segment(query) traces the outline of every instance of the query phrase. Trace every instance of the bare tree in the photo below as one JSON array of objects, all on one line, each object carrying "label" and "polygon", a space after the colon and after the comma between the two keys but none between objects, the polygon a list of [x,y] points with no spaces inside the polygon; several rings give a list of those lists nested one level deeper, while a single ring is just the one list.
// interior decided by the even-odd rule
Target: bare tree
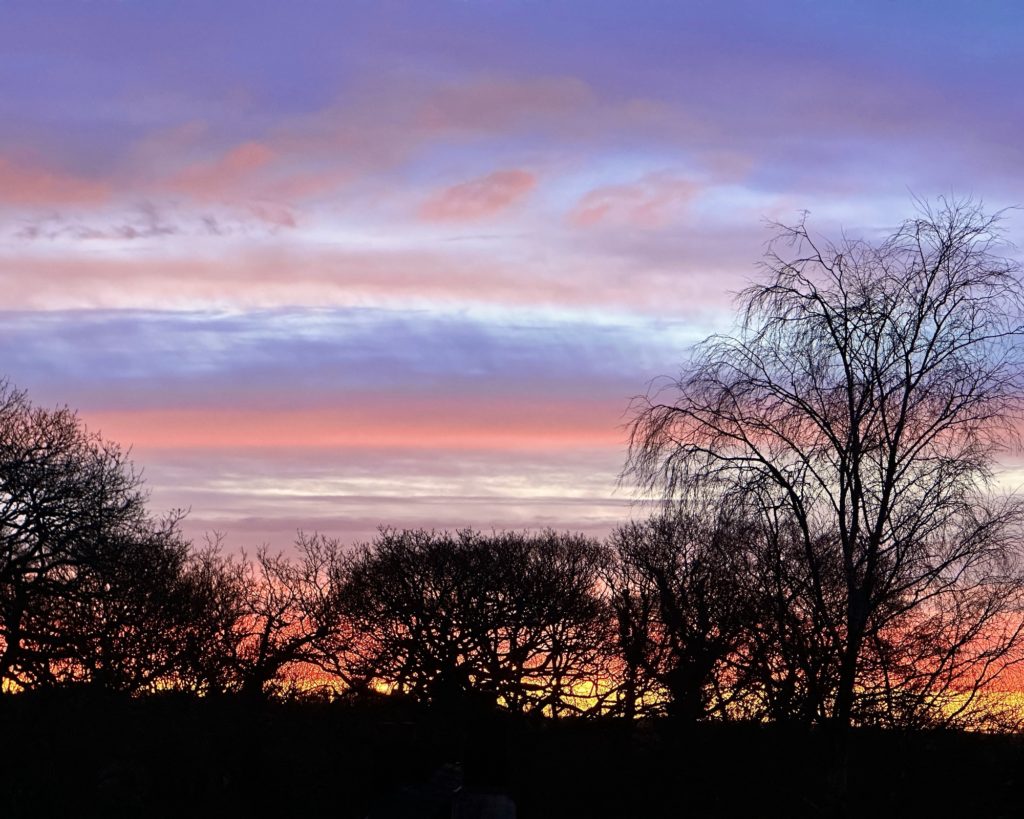
[{"label": "bare tree", "polygon": [[210,536],[203,548],[191,550],[183,572],[179,616],[173,637],[178,649],[180,661],[163,682],[168,687],[204,695],[219,695],[237,688],[237,677],[233,662],[237,623],[243,617],[244,574],[237,560],[223,554],[223,537],[216,533]]},{"label": "bare tree", "polygon": [[156,521],[146,512],[142,482],[122,448],[87,431],[72,410],[35,408],[23,393],[0,381],[0,680],[7,688],[29,688],[86,682],[129,692],[171,687],[207,693],[236,690],[258,696],[283,683],[281,672],[307,666],[320,678],[336,671],[345,640],[335,593],[340,562],[338,543],[319,536],[300,537],[295,561],[260,550],[254,561],[224,558],[217,546],[195,552],[179,533],[180,512]]},{"label": "bare tree", "polygon": [[607,661],[610,638],[608,613],[597,592],[602,548],[584,535],[547,531],[531,535],[519,532],[499,532],[484,538],[479,557],[485,580],[481,600],[488,617],[479,619],[474,629],[480,688],[513,710],[542,712],[555,716],[566,713],[591,713],[603,710],[609,694]]},{"label": "bare tree", "polygon": [[685,506],[673,506],[654,518],[618,527],[610,538],[613,560],[606,578],[618,625],[618,643],[623,662],[623,690],[627,716],[652,703],[665,704],[669,714],[689,724],[714,714],[723,715],[738,690],[731,661],[741,644],[751,610],[744,585],[747,553],[752,531],[740,510],[726,505],[696,508],[690,498]]},{"label": "bare tree", "polygon": [[1021,579],[1020,550],[1024,537],[1021,509],[1014,497],[974,508],[972,519],[934,537],[962,539],[958,544],[942,543],[943,553],[954,558],[906,587],[886,608],[884,627],[868,632],[856,716],[863,721],[873,719],[891,726],[958,726],[1019,729],[1022,718],[1018,708],[1008,707],[995,689],[1005,669],[1022,661],[1024,586]]},{"label": "bare tree", "polygon": [[[815,239],[803,224],[779,229],[763,266],[764,280],[739,295],[742,321],[735,335],[710,337],[697,348],[689,372],[637,405],[626,472],[647,489],[671,494],[695,483],[757,497],[761,509],[780,518],[786,538],[786,589],[804,632],[818,641],[801,643],[820,657],[802,663],[823,673],[802,676],[803,694],[814,699],[806,710],[839,727],[868,716],[878,703],[877,691],[922,689],[922,701],[934,700],[936,683],[975,688],[1020,657],[1020,576],[1016,538],[1022,511],[1016,500],[996,497],[994,482],[996,459],[1013,438],[1020,397],[1021,288],[1018,265],[1000,255],[999,221],[970,202],[944,202],[922,211],[878,244],[845,238],[839,244]],[[896,636],[920,634],[909,646],[944,645],[926,656],[890,656],[909,645]],[[897,683],[878,681],[899,668]]]},{"label": "bare tree", "polygon": [[121,447],[87,431],[74,412],[66,408],[48,410],[32,406],[25,394],[0,381],[0,682],[17,688],[38,687],[86,677],[129,689],[154,678],[163,662],[146,642],[159,607],[155,592],[164,588],[183,558],[185,546],[178,536],[174,516],[162,525],[148,517],[141,481]]},{"label": "bare tree", "polygon": [[[746,500],[752,504],[752,518],[758,525],[747,543],[746,567],[742,585],[747,606],[747,629],[731,661],[736,671],[735,709],[753,718],[809,725],[828,719],[826,709],[838,680],[838,656],[833,650],[830,632],[822,627],[822,613],[840,610],[843,584],[838,560],[820,561],[812,568],[807,565],[803,534],[784,506],[759,504],[759,493],[751,491]],[[815,535],[814,553],[821,556],[837,554],[837,539],[826,534]],[[810,593],[816,587],[821,594]]]},{"label": "bare tree", "polygon": [[185,660],[182,643],[177,639],[188,617],[188,591],[184,576],[190,545],[181,535],[178,526],[180,515],[175,513],[158,524],[144,519],[142,529],[123,533],[121,539],[90,555],[90,560],[76,563],[74,582],[67,585],[59,596],[51,597],[36,607],[37,631],[47,627],[51,636],[46,640],[54,654],[50,667],[51,676],[63,682],[86,681],[106,688],[131,693],[151,691],[165,684]]},{"label": "bare tree", "polygon": [[[660,628],[658,590],[650,574],[624,555],[623,545],[642,539],[642,530],[625,526],[613,531],[601,570],[601,578],[615,630],[609,643],[614,653],[612,678],[617,689],[612,708],[630,721],[640,715],[662,712],[668,698],[659,680],[659,671],[666,662],[667,647]],[[631,537],[635,533],[641,537]]]},{"label": "bare tree", "polygon": [[195,620],[193,633],[196,640],[194,681],[215,691],[234,691],[254,699],[284,692],[290,686],[314,687],[333,684],[342,672],[339,660],[346,650],[348,634],[340,609],[339,588],[340,548],[338,542],[318,534],[309,536],[299,533],[294,557],[270,553],[264,546],[253,559],[222,555],[216,547],[202,555],[194,567]]},{"label": "bare tree", "polygon": [[456,534],[383,529],[375,541],[358,549],[351,559],[342,593],[344,610],[357,634],[353,672],[367,684],[383,684],[442,707],[459,707],[470,699],[504,705],[515,710],[554,714],[597,707],[599,662],[603,660],[606,618],[596,592],[599,546],[579,535],[500,533],[488,536],[465,529]]},{"label": "bare tree", "polygon": [[468,530],[452,534],[420,530],[382,529],[374,542],[357,547],[347,567],[343,598],[346,615],[360,635],[353,664],[353,675],[363,686],[385,685],[421,700],[447,706],[465,698],[474,688],[476,641],[474,623],[481,614],[482,588],[486,582],[479,568],[480,535]]}]

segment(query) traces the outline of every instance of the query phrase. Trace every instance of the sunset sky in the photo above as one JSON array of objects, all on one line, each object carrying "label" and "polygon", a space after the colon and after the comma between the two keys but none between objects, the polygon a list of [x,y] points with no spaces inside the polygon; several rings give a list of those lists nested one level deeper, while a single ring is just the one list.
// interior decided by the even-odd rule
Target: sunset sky
[{"label": "sunset sky", "polygon": [[[0,0],[0,371],[39,404],[75,406],[89,427],[128,446],[145,475],[155,511],[189,506],[188,532],[223,531],[230,546],[286,548],[300,527],[355,541],[378,526],[565,528],[600,534],[631,513],[632,493],[615,485],[625,454],[623,423],[629,400],[659,374],[675,374],[690,343],[731,323],[730,296],[755,274],[771,220],[794,221],[806,209],[815,231],[872,237],[912,213],[911,196],[975,195],[991,210],[1024,202],[1024,5],[1016,2],[630,2],[507,0],[456,1]],[[1010,213],[1005,223],[1011,239],[1024,242],[1024,214]]]}]

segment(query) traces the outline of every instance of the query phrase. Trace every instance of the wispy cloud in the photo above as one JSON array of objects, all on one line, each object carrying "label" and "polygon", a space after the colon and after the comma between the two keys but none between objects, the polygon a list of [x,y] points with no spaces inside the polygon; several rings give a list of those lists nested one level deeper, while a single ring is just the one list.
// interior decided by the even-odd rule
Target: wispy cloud
[{"label": "wispy cloud", "polygon": [[419,215],[429,221],[475,221],[494,216],[526,197],[536,187],[537,180],[535,174],[522,170],[503,170],[446,188],[430,197],[420,208]]},{"label": "wispy cloud", "polygon": [[233,195],[269,165],[275,156],[274,151],[264,144],[257,142],[246,142],[231,149],[212,161],[190,164],[179,171],[170,181],[171,187],[200,199],[218,199]]},{"label": "wispy cloud", "polygon": [[103,181],[25,163],[0,156],[0,206],[49,206],[102,204],[110,198],[112,192],[110,185]]},{"label": "wispy cloud", "polygon": [[692,200],[700,193],[702,186],[697,182],[668,173],[651,173],[634,182],[601,186],[586,193],[569,214],[570,221],[577,225],[586,227],[617,222],[640,228],[652,229],[661,227],[686,210]]}]

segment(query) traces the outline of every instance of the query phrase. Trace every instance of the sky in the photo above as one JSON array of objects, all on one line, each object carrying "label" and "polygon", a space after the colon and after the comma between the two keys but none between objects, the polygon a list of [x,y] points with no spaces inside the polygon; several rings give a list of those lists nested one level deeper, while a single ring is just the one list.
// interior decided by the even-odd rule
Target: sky
[{"label": "sky", "polygon": [[[42,406],[70,405],[93,431],[124,444],[145,476],[154,512],[185,507],[188,535],[220,532],[231,547],[286,549],[301,528],[353,542],[370,538],[377,526],[573,529],[599,535],[636,512],[633,492],[616,484],[624,460],[629,401],[659,376],[676,374],[693,342],[732,325],[732,295],[755,277],[772,221],[794,222],[807,210],[813,232],[879,237],[913,213],[912,197],[975,196],[990,210],[1024,203],[1024,5],[1014,2],[601,2],[597,0],[350,0],[0,0],[0,373]],[[1023,239],[1024,216],[1010,212],[1005,223],[1009,239]]]}]

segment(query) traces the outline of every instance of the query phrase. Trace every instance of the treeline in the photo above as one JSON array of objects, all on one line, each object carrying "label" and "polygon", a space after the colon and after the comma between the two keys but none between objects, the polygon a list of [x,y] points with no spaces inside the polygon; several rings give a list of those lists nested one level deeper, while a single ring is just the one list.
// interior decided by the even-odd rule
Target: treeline
[{"label": "treeline", "polygon": [[[292,554],[227,554],[217,542],[193,546],[181,534],[179,513],[158,520],[147,511],[144,487],[123,450],[87,430],[72,410],[35,408],[23,393],[0,383],[0,676],[5,693],[85,685],[141,696],[171,690],[205,696],[353,698],[398,694],[444,709],[493,708],[550,716],[671,715],[680,720],[741,719],[812,725],[826,721],[840,685],[841,662],[820,611],[802,606],[809,579],[799,531],[723,494],[673,504],[648,520],[625,524],[603,542],[577,534],[382,529],[372,542],[349,547],[322,535],[300,535]],[[854,721],[885,726],[972,724],[1015,726],[1016,716],[992,690],[997,674],[1020,660],[1020,583],[993,574],[961,596],[935,596],[930,606],[893,610],[866,643],[858,671]],[[843,579],[839,574],[813,580],[840,601]]]}]

